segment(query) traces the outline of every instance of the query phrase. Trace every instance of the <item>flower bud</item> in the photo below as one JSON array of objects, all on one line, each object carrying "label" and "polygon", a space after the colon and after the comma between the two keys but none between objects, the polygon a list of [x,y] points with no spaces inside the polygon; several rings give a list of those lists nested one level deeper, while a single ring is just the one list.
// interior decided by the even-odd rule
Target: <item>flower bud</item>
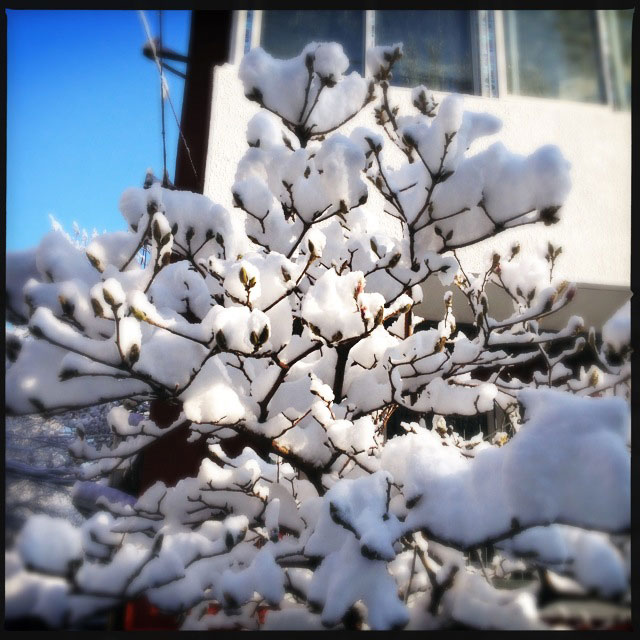
[{"label": "flower bud", "polygon": [[139,360],[140,354],[140,348],[137,344],[133,344],[130,349],[128,355],[127,353],[127,358],[131,366],[135,364]]},{"label": "flower bud", "polygon": [[215,333],[216,342],[220,349],[225,350],[226,350],[228,345],[227,342],[226,338],[222,330],[220,329]]}]

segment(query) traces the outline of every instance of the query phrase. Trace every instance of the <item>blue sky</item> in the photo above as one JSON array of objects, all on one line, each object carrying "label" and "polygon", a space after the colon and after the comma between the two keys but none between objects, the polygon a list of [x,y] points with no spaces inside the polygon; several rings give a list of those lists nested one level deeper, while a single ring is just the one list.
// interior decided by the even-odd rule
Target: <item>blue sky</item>
[{"label": "blue sky", "polygon": [[[159,77],[156,66],[141,54],[146,37],[137,11],[41,11],[7,10],[7,174],[6,241],[8,251],[34,246],[51,227],[51,213],[71,235],[73,220],[90,233],[94,227],[100,232],[127,228],[118,210],[119,195],[129,186],[142,186],[147,168],[151,167],[159,178],[162,174],[162,155]],[[163,11],[164,45],[186,55],[188,48],[190,11]],[[174,176],[178,129],[168,104],[165,112],[167,131],[167,162],[170,178]],[[183,80],[167,72],[171,96],[179,118],[182,100]],[[158,11],[145,11],[153,36],[158,35]],[[184,71],[185,65],[169,62]]]}]

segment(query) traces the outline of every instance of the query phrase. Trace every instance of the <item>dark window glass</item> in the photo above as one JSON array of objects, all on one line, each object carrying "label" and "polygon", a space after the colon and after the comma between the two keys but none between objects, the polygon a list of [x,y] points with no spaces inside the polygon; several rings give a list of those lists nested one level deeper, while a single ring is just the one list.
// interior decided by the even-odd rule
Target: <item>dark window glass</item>
[{"label": "dark window glass", "polygon": [[471,12],[457,10],[416,10],[412,11],[376,11],[375,22],[375,35],[376,45],[389,45],[403,41],[403,57],[394,67],[392,84],[402,86],[414,86],[422,83],[432,90],[451,91],[470,94],[475,93],[472,49],[473,41]]},{"label": "dark window glass", "polygon": [[519,10],[505,12],[505,35],[507,55],[508,92],[528,96],[550,97],[589,102],[606,102],[600,68],[599,45],[595,12],[587,10]]},{"label": "dark window glass", "polygon": [[610,61],[612,77],[614,88],[614,97],[616,106],[629,109],[631,101],[631,45],[633,8],[624,10],[611,10],[606,12],[608,21],[610,45]]},{"label": "dark window glass", "polygon": [[364,32],[364,10],[266,10],[262,12],[261,46],[274,57],[285,59],[297,56],[310,41],[327,42],[337,42],[341,44],[350,62],[348,72],[357,71],[363,74]]},{"label": "dark window glass", "polygon": [[247,10],[246,17],[245,33],[244,44],[244,53],[246,53],[250,50],[251,46],[251,34],[253,27],[253,10]]}]

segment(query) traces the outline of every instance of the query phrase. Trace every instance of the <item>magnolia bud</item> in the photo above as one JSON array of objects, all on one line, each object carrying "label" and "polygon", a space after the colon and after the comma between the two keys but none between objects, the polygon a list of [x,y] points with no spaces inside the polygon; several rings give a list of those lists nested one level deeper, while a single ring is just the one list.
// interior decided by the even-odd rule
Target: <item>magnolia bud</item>
[{"label": "magnolia bud", "polygon": [[59,380],[62,381],[66,381],[75,377],[79,374],[77,370],[73,369],[66,368],[59,372]]},{"label": "magnolia bud", "polygon": [[401,258],[401,253],[397,253],[392,256],[391,260],[390,260],[387,268],[394,268],[399,262]]},{"label": "magnolia bud", "polygon": [[127,356],[129,363],[132,367],[139,359],[140,355],[140,348],[137,344],[133,344],[131,347],[129,352]]},{"label": "magnolia bud", "polygon": [[75,309],[75,305],[63,296],[59,296],[58,299],[60,303],[62,310],[63,314],[67,316],[73,316],[74,311]]},{"label": "magnolia bud", "polygon": [[152,227],[153,237],[155,241],[159,244],[161,240],[162,236],[160,226],[157,220],[154,220]]},{"label": "magnolia bud", "polygon": [[29,330],[32,336],[37,339],[40,339],[44,337],[44,333],[40,327],[36,325],[29,327]]},{"label": "magnolia bud", "polygon": [[553,306],[557,299],[557,293],[553,292],[549,297],[545,303],[543,310],[545,313],[551,310]]},{"label": "magnolia bud", "polygon": [[563,280],[557,288],[557,294],[560,295],[567,289],[569,283],[565,280]]},{"label": "magnolia bud", "polygon": [[135,307],[130,307],[130,311],[131,313],[137,320],[142,321],[146,321],[147,317],[145,313],[141,310]]},{"label": "magnolia bud", "polygon": [[97,258],[88,252],[87,251],[86,255],[89,261],[93,267],[101,273],[102,273],[104,269],[103,268],[101,263],[98,258]]},{"label": "magnolia bud", "polygon": [[308,53],[305,58],[305,64],[306,68],[310,71],[312,71],[315,58],[314,54],[310,53]]},{"label": "magnolia bud", "polygon": [[321,333],[319,328],[315,325],[311,323],[308,323],[309,328],[312,333],[316,335],[321,336]]},{"label": "magnolia bud", "polygon": [[225,336],[222,330],[218,330],[215,335],[217,345],[223,350],[226,350],[228,345],[227,346],[227,341]]},{"label": "magnolia bud", "polygon": [[110,306],[114,306],[115,305],[115,301],[108,290],[109,289],[103,288],[103,295],[104,299]]}]

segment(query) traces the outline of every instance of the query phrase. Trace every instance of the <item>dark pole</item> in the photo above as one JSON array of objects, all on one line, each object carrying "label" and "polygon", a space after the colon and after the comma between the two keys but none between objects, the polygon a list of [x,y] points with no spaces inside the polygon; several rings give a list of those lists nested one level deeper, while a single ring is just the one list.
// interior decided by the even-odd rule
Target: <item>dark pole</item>
[{"label": "dark pole", "polygon": [[179,140],[176,161],[175,186],[180,189],[203,193],[204,184],[211,104],[213,73],[213,66],[227,62],[231,36],[232,10],[193,10],[191,21],[187,76],[185,81],[181,120],[181,126],[184,137],[190,150],[197,177],[194,173],[187,151],[182,140]]}]

